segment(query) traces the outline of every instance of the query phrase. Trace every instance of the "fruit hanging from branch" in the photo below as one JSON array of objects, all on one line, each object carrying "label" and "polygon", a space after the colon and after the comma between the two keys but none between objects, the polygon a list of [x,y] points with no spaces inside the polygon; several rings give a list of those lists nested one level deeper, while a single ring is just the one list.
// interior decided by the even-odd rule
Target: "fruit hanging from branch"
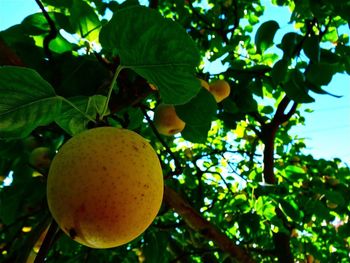
[{"label": "fruit hanging from branch", "polygon": [[163,195],[163,178],[162,169],[157,154],[145,138],[130,130],[110,127],[101,127],[85,131],[73,137],[64,144],[54,158],[50,167],[47,184],[47,196],[49,208],[54,218],[62,230],[74,240],[84,245],[94,248],[109,248],[119,246],[131,241],[140,235],[148,228],[155,218],[161,206]]},{"label": "fruit hanging from branch", "polygon": [[230,86],[228,82],[224,80],[217,80],[209,84],[209,90],[212,95],[213,95],[217,103],[221,102],[223,100],[229,96],[231,90]]},{"label": "fruit hanging from branch", "polygon": [[185,122],[180,119],[177,114],[173,105],[167,104],[159,104],[155,110],[154,115],[154,124],[156,128],[159,133],[165,135],[170,136],[180,132],[183,130],[185,126]]}]

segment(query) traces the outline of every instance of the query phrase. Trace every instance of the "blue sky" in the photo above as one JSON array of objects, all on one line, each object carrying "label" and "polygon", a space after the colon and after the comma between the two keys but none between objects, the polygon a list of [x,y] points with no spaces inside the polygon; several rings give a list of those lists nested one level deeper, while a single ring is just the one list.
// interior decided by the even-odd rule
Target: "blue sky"
[{"label": "blue sky", "polygon": [[[337,74],[329,85],[325,89],[332,93],[343,96],[340,99],[325,95],[310,94],[316,99],[316,102],[303,106],[302,109],[310,108],[315,112],[303,114],[306,118],[306,126],[293,128],[291,134],[306,138],[308,151],[318,158],[325,158],[327,159],[337,157],[350,164],[350,144],[349,140],[350,128],[350,76],[342,74]],[[34,0],[0,0],[0,30],[4,30],[12,25],[20,23],[27,15],[40,11]],[[277,31],[274,41],[278,43],[286,31],[293,30],[293,25],[288,23],[290,14],[287,8],[277,7],[271,5],[268,0],[263,0],[266,10],[265,14],[261,19],[260,23],[272,19],[277,20],[281,29]],[[349,27],[345,27],[341,29],[350,35]],[[220,68],[220,63],[213,66]]]}]

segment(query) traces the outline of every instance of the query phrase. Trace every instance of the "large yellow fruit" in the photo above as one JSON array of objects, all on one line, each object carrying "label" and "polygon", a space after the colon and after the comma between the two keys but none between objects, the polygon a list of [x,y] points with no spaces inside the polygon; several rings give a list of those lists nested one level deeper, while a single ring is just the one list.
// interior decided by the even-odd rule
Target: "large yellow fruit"
[{"label": "large yellow fruit", "polygon": [[170,136],[180,132],[184,129],[185,125],[185,122],[180,119],[176,113],[175,108],[173,105],[167,104],[159,104],[155,110],[154,115],[154,124],[158,132],[161,134]]},{"label": "large yellow fruit", "polygon": [[62,230],[77,242],[93,248],[107,248],[119,246],[129,242],[143,233],[149,226],[156,216],[160,208],[163,196],[163,177],[160,162],[153,148],[143,137],[132,131],[120,128],[106,127],[101,127],[82,132],[69,140],[63,145],[53,160],[49,172],[47,184],[47,196],[49,208],[54,218]]},{"label": "large yellow fruit", "polygon": [[210,92],[214,97],[216,101],[216,102],[220,102],[229,96],[231,90],[230,86],[228,82],[224,80],[217,80],[209,84],[209,90]]}]

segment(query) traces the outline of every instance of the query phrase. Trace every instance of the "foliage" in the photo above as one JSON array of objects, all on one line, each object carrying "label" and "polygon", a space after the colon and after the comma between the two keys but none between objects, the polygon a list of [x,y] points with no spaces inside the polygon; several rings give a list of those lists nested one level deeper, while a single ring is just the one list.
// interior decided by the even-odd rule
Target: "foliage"
[{"label": "foliage", "polygon": [[[339,29],[349,25],[350,6],[348,1],[291,1],[272,0],[272,4],[289,7],[291,14],[290,21],[296,29],[284,34],[280,43],[275,42],[275,35],[283,29],[274,19],[259,24],[265,8],[260,1],[223,0],[209,1],[207,6],[188,0],[164,1],[150,1],[149,7],[141,6],[134,0],[124,2],[93,0],[42,0],[42,12],[30,15],[19,24],[0,32],[0,179],[0,262],[26,262],[38,238],[51,221],[46,202],[46,170],[29,165],[30,152],[39,147],[49,147],[54,153],[69,138],[85,129],[107,125],[135,130],[150,141],[162,161],[166,186],[163,206],[152,226],[141,236],[127,245],[108,250],[95,250],[79,245],[56,229],[53,222],[36,261],[60,262],[310,262],[311,254],[316,262],[348,262],[350,241],[349,202],[350,168],[339,159],[330,160],[318,159],[304,153],[305,144],[301,136],[290,135],[289,131],[293,126],[305,124],[299,105],[314,102],[313,93],[333,95],[324,89],[336,73],[350,74],[350,56],[349,37]],[[161,102],[176,105],[177,112],[187,123],[181,135],[166,138],[158,134],[151,121],[152,110]],[[232,92],[228,98],[216,105],[209,92],[200,88],[198,78],[209,80],[224,79],[230,83]],[[229,66],[217,75],[204,72],[204,58],[213,61],[218,59]],[[149,82],[158,87],[157,91],[150,89]]]}]

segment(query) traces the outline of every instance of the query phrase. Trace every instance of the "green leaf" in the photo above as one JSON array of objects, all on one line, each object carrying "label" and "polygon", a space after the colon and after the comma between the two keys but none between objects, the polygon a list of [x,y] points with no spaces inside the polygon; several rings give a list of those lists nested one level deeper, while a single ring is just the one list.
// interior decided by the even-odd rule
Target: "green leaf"
[{"label": "green leaf", "polygon": [[[50,30],[50,26],[47,20],[42,12],[39,13],[31,14],[24,19],[21,24],[23,32],[26,34],[31,35],[36,35],[47,34]],[[72,33],[74,32],[69,22],[69,18],[65,15],[61,13],[55,12],[48,12],[48,14],[51,19],[54,23],[57,29],[64,29],[68,32]]]},{"label": "green leaf", "polygon": [[104,81],[110,77],[109,73],[103,65],[97,61],[95,57],[91,56],[80,56],[76,57],[70,53],[65,53],[55,59],[56,63],[60,63],[61,67],[61,74],[62,78],[59,86],[55,87],[57,94],[67,98],[71,97],[82,96],[91,96],[96,94],[98,89]]},{"label": "green leaf", "polygon": [[51,85],[47,82],[34,70],[27,68],[8,66],[0,67],[0,137],[25,137],[38,126],[46,125],[53,121],[61,107],[61,99],[57,97]]},{"label": "green leaf", "polygon": [[211,127],[211,123],[205,123],[203,124],[198,126],[190,125],[186,125],[184,129],[181,133],[182,137],[186,140],[190,141],[194,143],[205,143],[207,139],[208,133]]},{"label": "green leaf", "polygon": [[213,96],[207,90],[203,88],[192,100],[185,104],[175,106],[176,112],[180,119],[184,121],[187,125],[199,126],[205,123],[211,123],[216,113],[217,109],[217,104]]},{"label": "green leaf", "polygon": [[345,200],[342,194],[338,192],[331,190],[327,190],[329,191],[326,191],[325,195],[327,199],[327,200],[331,201],[331,202],[341,206],[345,204]]},{"label": "green leaf", "polygon": [[278,47],[282,49],[284,52],[284,58],[285,58],[289,59],[294,57],[296,53],[297,49],[297,47],[302,39],[302,36],[298,34],[293,32],[288,32],[290,33],[287,33],[283,36],[281,44],[278,45]]},{"label": "green leaf", "polygon": [[318,63],[320,60],[320,49],[318,36],[314,35],[313,35],[306,38],[303,44],[303,49],[307,57],[312,61]]},{"label": "green leaf", "polygon": [[237,87],[237,92],[235,102],[237,105],[241,113],[242,112],[246,113],[249,112],[253,112],[257,110],[257,103],[253,96],[253,95],[250,89],[249,90],[249,86],[243,85],[239,85],[241,86]]},{"label": "green leaf", "polygon": [[322,86],[323,85],[328,85],[332,79],[335,73],[334,69],[335,67],[331,64],[321,63],[317,63],[319,64],[310,64],[310,66],[306,72],[306,79],[312,83],[316,85]]},{"label": "green leaf", "polygon": [[18,216],[18,214],[21,204],[21,197],[24,191],[22,189],[18,189],[11,187],[6,187],[0,191],[0,197],[1,203],[0,201],[1,206],[0,213],[0,220],[6,224],[10,224],[13,223]]},{"label": "green leaf", "polygon": [[145,258],[145,262],[147,263],[168,262],[168,257],[167,248],[169,241],[168,235],[166,232],[152,229],[151,229],[147,231],[146,232],[144,236],[144,241],[143,254]]},{"label": "green leaf", "polygon": [[59,33],[58,33],[57,37],[49,43],[49,48],[54,52],[60,54],[70,51],[72,51],[78,45],[73,44],[68,41]]},{"label": "green leaf", "polygon": [[289,64],[289,60],[285,59],[282,58],[282,59],[276,62],[273,67],[271,72],[271,76],[274,83],[277,84],[284,83],[287,78],[287,73]]},{"label": "green leaf", "polygon": [[279,24],[275,21],[274,20],[270,20],[265,22],[261,24],[256,33],[255,38],[255,44],[257,49],[257,53],[262,53],[267,49],[273,45],[273,40],[276,32],[279,28]]},{"label": "green leaf", "polygon": [[132,69],[151,83],[158,87],[163,103],[168,104],[182,104],[187,102],[199,92],[200,86],[198,79],[194,75],[195,67],[199,64],[200,56],[194,42],[180,25],[173,21],[163,18],[157,11],[141,6],[131,6],[133,7],[123,8],[115,13],[109,23],[102,28],[100,35],[100,42],[103,48],[116,51],[120,57],[121,66]]},{"label": "green leaf", "polygon": [[85,38],[90,41],[96,41],[99,35],[99,31],[101,24],[99,19],[93,8],[83,1],[74,0],[72,6],[70,10],[71,12],[70,20],[72,26],[79,35],[83,38]]},{"label": "green leaf", "polygon": [[282,200],[279,201],[281,206],[282,206],[283,211],[290,217],[293,221],[294,222],[298,221],[300,219],[300,215],[298,206],[297,205],[294,201],[290,200],[287,201],[282,199]]},{"label": "green leaf", "polygon": [[320,94],[326,94],[337,98],[341,98],[343,96],[339,95],[336,95],[322,89],[321,88],[321,87],[317,85],[313,85],[315,84],[308,82],[310,81],[306,81],[306,82],[308,89],[309,89],[314,92]]},{"label": "green leaf", "polygon": [[308,96],[308,92],[306,88],[305,80],[303,74],[299,71],[295,69],[293,70],[292,70],[288,77],[288,81],[283,85],[283,88],[289,98],[293,100],[298,103],[307,103],[314,102],[314,100],[309,94]]},{"label": "green leaf", "polygon": [[[90,120],[85,117],[82,113],[78,111],[70,105],[65,102],[62,106],[62,111],[58,118],[56,118],[56,123],[69,134],[73,136],[74,135],[79,133],[87,129],[87,125]],[[95,120],[97,115],[101,116],[105,102],[106,102],[106,97],[101,95],[96,95],[89,97],[75,97],[70,99],[69,101],[74,104],[77,108],[87,115]]]}]

